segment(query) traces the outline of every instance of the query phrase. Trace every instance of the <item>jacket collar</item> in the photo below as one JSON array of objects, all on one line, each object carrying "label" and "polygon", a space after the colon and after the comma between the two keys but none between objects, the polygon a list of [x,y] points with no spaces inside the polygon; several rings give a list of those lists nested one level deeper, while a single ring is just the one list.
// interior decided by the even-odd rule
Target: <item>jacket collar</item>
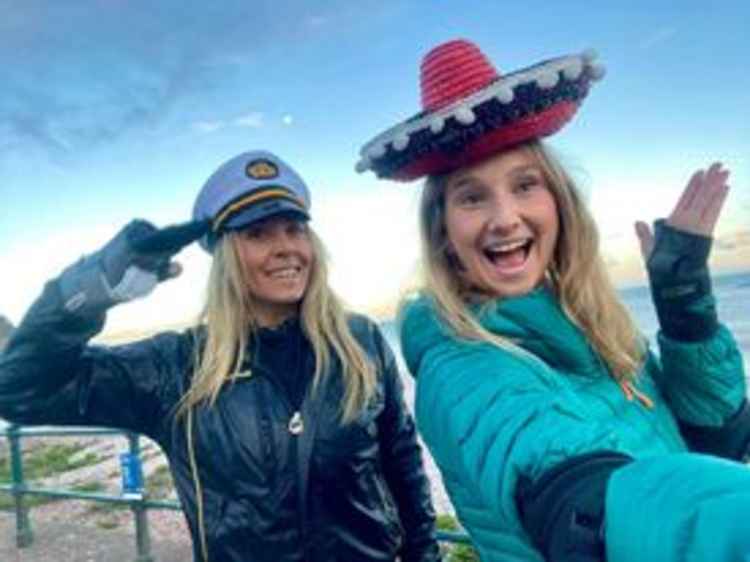
[{"label": "jacket collar", "polygon": [[508,338],[518,345],[541,359],[554,368],[574,372],[578,374],[597,374],[601,368],[601,361],[589,345],[584,333],[572,321],[563,310],[557,298],[549,288],[541,287],[523,296],[506,299],[497,299],[476,309],[476,316],[483,327],[492,333]]},{"label": "jacket collar", "polygon": [[[490,332],[509,339],[520,347],[530,352],[553,368],[578,374],[594,376],[600,372],[602,363],[589,345],[582,331],[572,322],[561,308],[556,296],[548,288],[539,288],[523,296],[506,299],[498,299],[471,307],[480,324]],[[444,323],[429,297],[423,296],[405,305],[400,317],[400,334],[402,351],[410,371],[416,376],[421,360],[430,349],[446,339],[452,337],[452,332]]]}]

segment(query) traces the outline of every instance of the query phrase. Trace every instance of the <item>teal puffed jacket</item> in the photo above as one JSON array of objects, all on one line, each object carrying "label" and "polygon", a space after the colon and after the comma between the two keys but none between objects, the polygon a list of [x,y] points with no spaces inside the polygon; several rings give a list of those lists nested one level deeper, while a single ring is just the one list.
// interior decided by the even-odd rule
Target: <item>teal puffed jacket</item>
[{"label": "teal puffed jacket", "polygon": [[589,452],[605,450],[627,454],[635,460],[614,472],[607,486],[605,505],[607,562],[659,561],[666,562],[750,560],[750,470],[744,464],[690,452],[678,429],[678,421],[701,426],[721,426],[740,406],[747,392],[742,357],[730,332],[723,326],[705,342],[683,343],[658,335],[659,357],[650,351],[637,380],[637,391],[651,399],[653,406],[624,392],[589,346],[582,332],[566,317],[551,291],[540,288],[525,296],[494,302],[474,311],[483,328],[512,340],[528,353],[513,352],[488,344],[452,338],[427,296],[406,304],[401,315],[401,344],[406,363],[416,379],[416,415],[418,426],[442,473],[444,483],[460,519],[485,562],[530,562],[543,560],[521,525],[515,499],[519,477],[533,480],[561,462]]}]

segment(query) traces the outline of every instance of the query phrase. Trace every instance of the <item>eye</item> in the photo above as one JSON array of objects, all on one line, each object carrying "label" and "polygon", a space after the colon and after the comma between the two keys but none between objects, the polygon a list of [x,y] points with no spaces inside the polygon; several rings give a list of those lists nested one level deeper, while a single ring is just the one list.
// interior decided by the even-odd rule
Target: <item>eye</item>
[{"label": "eye", "polygon": [[461,197],[460,201],[464,204],[476,204],[480,202],[482,198],[478,193],[468,193]]},{"label": "eye", "polygon": [[481,189],[474,187],[468,187],[457,190],[452,199],[454,204],[461,207],[473,207],[479,205],[485,200],[486,196],[485,192]]},{"label": "eye", "polygon": [[543,179],[535,175],[525,175],[518,178],[518,179],[514,187],[514,192],[521,194],[527,194],[541,187],[544,187]]},{"label": "eye", "polygon": [[261,226],[253,225],[255,226],[250,226],[240,231],[240,235],[242,239],[247,240],[262,240],[266,233],[266,229]]},{"label": "eye", "polygon": [[285,229],[289,236],[298,237],[306,236],[308,232],[307,224],[301,221],[295,220],[288,222]]}]

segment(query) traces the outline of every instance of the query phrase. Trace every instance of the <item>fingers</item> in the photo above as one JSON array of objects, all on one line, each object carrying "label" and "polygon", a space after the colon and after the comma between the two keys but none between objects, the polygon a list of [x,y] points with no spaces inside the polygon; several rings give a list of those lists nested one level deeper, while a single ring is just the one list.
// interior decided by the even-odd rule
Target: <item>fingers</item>
[{"label": "fingers", "polygon": [[676,213],[678,210],[683,212],[691,206],[695,198],[696,193],[703,182],[704,172],[703,170],[698,170],[693,175],[689,181],[678,202],[675,209]]},{"label": "fingers", "polygon": [[729,192],[729,186],[725,184],[717,191],[713,204],[705,209],[703,217],[703,221],[710,233],[713,232],[714,229],[727,196]]},{"label": "fingers", "polygon": [[672,227],[692,233],[705,236],[711,236],[727,196],[728,190],[727,180],[729,176],[729,171],[723,168],[721,163],[715,162],[705,171],[699,170],[692,176],[667,222]]},{"label": "fingers", "polygon": [[638,238],[642,257],[644,261],[648,260],[653,249],[654,243],[654,237],[648,224],[642,221],[637,221],[635,224],[635,231]]},{"label": "fingers", "polygon": [[173,254],[179,252],[182,248],[204,236],[208,231],[211,224],[207,221],[191,221],[182,224],[170,226],[142,234],[135,238],[131,238],[130,242],[133,249],[142,253],[150,253]]},{"label": "fingers", "polygon": [[174,278],[178,277],[182,273],[183,269],[182,265],[177,262],[172,261],[166,262],[157,270],[157,277],[159,281],[163,281]]}]

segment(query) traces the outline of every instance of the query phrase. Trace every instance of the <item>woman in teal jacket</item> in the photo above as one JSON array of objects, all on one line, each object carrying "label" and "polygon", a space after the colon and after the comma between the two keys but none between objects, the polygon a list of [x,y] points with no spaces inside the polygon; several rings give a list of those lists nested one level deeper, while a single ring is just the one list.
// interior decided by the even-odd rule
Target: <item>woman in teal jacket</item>
[{"label": "woman in teal jacket", "polygon": [[371,169],[380,177],[406,181],[427,175],[420,214],[425,280],[422,292],[402,309],[401,348],[416,379],[416,415],[419,428],[438,465],[458,515],[484,561],[750,561],[750,470],[740,462],[750,450],[750,419],[742,357],[730,332],[718,322],[707,263],[713,231],[727,193],[728,172],[718,163],[694,174],[671,215],[652,230],[643,222],[636,225],[660,324],[657,356],[635,326],[610,283],[599,251],[597,229],[571,178],[540,139],[556,132],[572,117],[602,70],[591,52],[550,60],[500,78],[475,44],[453,40],[429,52],[421,67],[423,112],[377,136],[363,148],[359,171]]}]

